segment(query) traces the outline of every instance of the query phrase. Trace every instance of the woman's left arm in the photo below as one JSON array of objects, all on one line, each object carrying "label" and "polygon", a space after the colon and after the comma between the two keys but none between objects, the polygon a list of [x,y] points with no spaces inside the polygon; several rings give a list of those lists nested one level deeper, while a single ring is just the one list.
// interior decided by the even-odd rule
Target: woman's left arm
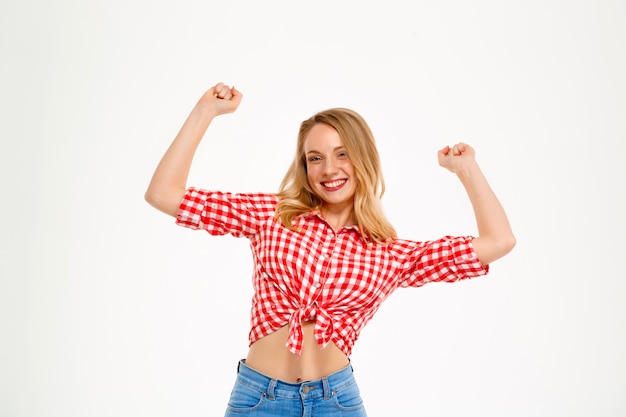
[{"label": "woman's left arm", "polygon": [[487,181],[475,159],[475,152],[472,147],[464,143],[458,143],[451,148],[447,146],[438,152],[438,158],[439,164],[457,175],[466,190],[473,208],[478,228],[478,236],[473,240],[472,244],[477,255],[482,264],[486,265],[502,257],[511,251],[515,245],[516,241],[504,209]]}]

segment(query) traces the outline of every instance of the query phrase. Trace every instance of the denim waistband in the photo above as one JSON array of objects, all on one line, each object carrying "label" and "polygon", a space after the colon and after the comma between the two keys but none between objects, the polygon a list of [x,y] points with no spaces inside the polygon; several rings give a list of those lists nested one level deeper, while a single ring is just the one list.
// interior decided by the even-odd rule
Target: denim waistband
[{"label": "denim waistband", "polygon": [[348,386],[356,383],[353,373],[353,369],[350,364],[341,370],[320,379],[301,382],[302,383],[290,383],[269,377],[251,368],[245,364],[245,360],[241,360],[238,365],[238,371],[237,378],[238,382],[264,393],[272,400],[276,397],[297,398],[315,398],[322,397],[326,399],[330,398],[333,391],[337,390],[341,390]]}]

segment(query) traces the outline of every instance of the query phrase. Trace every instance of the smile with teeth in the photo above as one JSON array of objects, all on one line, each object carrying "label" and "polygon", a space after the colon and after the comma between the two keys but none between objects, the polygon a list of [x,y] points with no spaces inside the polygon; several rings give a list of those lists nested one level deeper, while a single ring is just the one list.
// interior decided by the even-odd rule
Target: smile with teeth
[{"label": "smile with teeth", "polygon": [[342,180],[337,180],[329,182],[323,182],[322,185],[327,188],[336,188],[344,184],[347,181],[344,179],[340,179]]}]

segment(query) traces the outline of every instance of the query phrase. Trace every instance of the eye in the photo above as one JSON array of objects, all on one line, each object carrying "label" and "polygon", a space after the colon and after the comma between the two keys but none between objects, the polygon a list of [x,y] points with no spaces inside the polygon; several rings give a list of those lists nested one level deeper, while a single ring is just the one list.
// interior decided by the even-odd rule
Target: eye
[{"label": "eye", "polygon": [[347,152],[343,151],[337,154],[339,155],[336,155],[340,158],[346,158],[348,157]]},{"label": "eye", "polygon": [[316,155],[309,157],[308,160],[310,162],[316,162],[321,161],[322,158],[320,156]]}]

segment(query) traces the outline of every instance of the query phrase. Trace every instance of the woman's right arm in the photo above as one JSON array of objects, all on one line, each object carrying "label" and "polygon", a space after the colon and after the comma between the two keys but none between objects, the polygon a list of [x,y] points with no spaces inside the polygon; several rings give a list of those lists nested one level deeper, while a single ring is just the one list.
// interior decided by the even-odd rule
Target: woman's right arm
[{"label": "woman's right arm", "polygon": [[222,83],[218,83],[207,91],[200,99],[191,112],[175,138],[160,161],[154,173],[145,195],[146,201],[159,210],[174,217],[177,215],[178,209],[187,187],[186,183],[194,155],[199,144],[213,118],[219,115],[234,112],[241,102],[242,94],[233,87],[231,88]]}]

